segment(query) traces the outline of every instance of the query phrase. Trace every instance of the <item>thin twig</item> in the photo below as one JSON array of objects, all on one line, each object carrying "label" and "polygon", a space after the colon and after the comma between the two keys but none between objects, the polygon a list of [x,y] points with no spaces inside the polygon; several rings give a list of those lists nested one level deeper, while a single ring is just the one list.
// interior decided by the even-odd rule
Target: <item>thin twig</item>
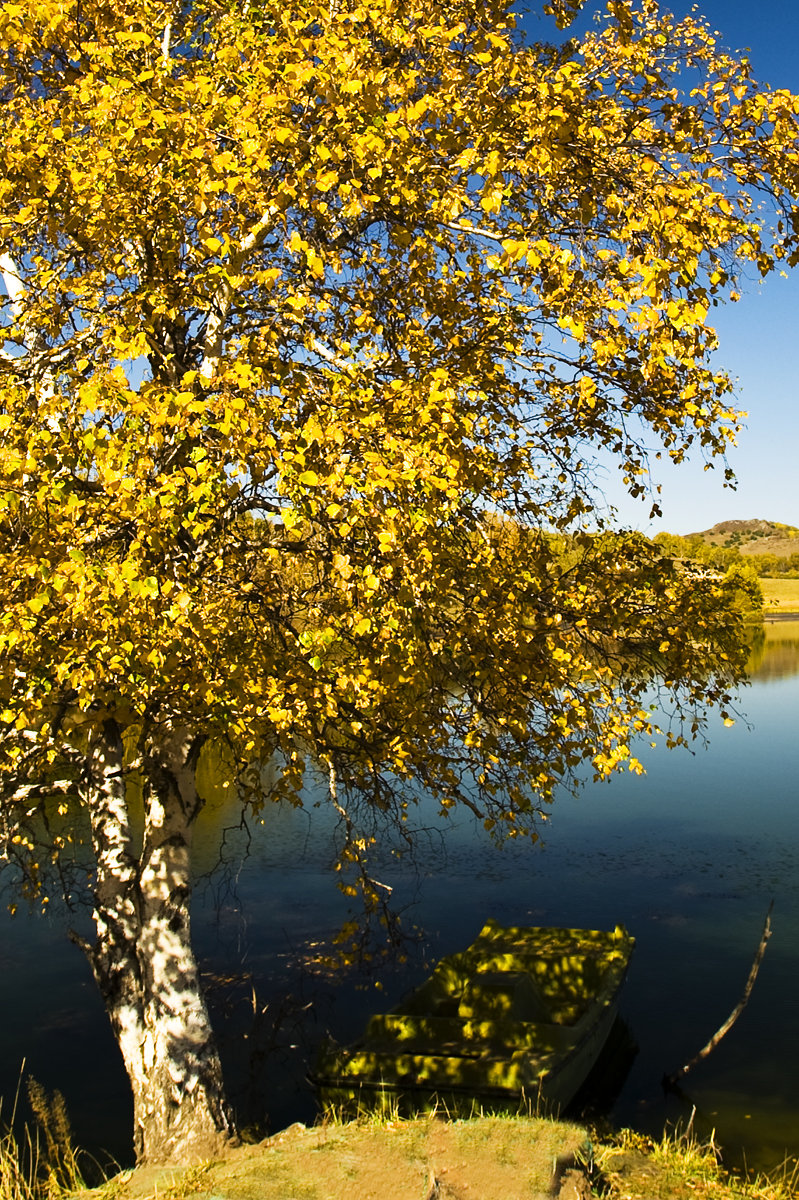
[{"label": "thin twig", "polygon": [[672,1073],[664,1076],[663,1082],[666,1087],[672,1087],[696,1065],[711,1053],[735,1023],[749,1000],[771,933],[771,916],[775,901],[772,899],[767,913],[763,930],[741,1000],[727,1019],[702,1049],[686,1064]]}]

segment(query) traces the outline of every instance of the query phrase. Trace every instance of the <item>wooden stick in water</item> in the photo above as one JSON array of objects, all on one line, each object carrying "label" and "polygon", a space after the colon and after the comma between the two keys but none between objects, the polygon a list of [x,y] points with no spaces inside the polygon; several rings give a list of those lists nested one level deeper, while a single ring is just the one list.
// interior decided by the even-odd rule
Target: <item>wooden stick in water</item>
[{"label": "wooden stick in water", "polygon": [[664,1086],[672,1087],[701,1061],[708,1057],[737,1020],[750,998],[759,969],[765,953],[767,943],[771,935],[771,914],[775,903],[772,898],[766,917],[762,935],[753,961],[743,995],[738,1004],[727,1019],[703,1048],[686,1064],[672,1073],[664,1076]]}]

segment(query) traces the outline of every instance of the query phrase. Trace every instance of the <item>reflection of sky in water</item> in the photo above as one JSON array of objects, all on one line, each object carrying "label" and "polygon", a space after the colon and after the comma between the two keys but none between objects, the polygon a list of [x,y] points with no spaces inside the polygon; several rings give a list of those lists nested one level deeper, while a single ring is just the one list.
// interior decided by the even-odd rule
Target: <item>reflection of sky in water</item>
[{"label": "reflection of sky in water", "polygon": [[[427,960],[468,944],[489,914],[504,923],[610,927],[621,920],[638,939],[622,1006],[641,1048],[614,1114],[618,1120],[653,1130],[698,1108],[698,1123],[729,1144],[745,1139],[750,1163],[758,1162],[758,1145],[771,1163],[799,1150],[795,1065],[799,1058],[799,828],[796,807],[799,772],[799,622],[770,625],[755,662],[755,679],[740,700],[746,717],[729,730],[714,724],[709,752],[642,750],[647,776],[626,776],[556,800],[540,846],[516,843],[495,849],[470,819],[440,821],[421,804],[417,817],[428,829],[413,860],[383,852],[375,864],[378,878],[394,887],[394,899],[426,933]],[[303,1076],[313,1042],[329,1024],[342,1039],[356,1035],[370,1011],[386,1008],[426,973],[422,954],[383,973],[384,993],[354,989],[352,979],[330,984],[296,965],[334,932],[348,910],[333,881],[334,824],[324,810],[266,809],[263,826],[253,821],[249,858],[238,861],[242,833],[231,832],[226,844],[229,869],[198,885],[193,930],[204,968],[214,975],[211,998],[232,1090],[254,1121],[267,1115],[274,1128],[296,1118],[312,1119],[313,1107]],[[64,1091],[80,1139],[125,1155],[130,1117],[124,1077],[86,964],[64,936],[64,921],[24,917],[2,923],[0,994],[0,1089],[10,1104],[24,1053],[30,1070],[46,1087]],[[749,1007],[719,1049],[685,1081],[690,1100],[664,1099],[658,1080],[698,1050],[739,1000],[770,898],[776,898],[772,938]],[[220,800],[205,815],[197,846],[201,873],[214,865],[219,831],[232,819]]]}]

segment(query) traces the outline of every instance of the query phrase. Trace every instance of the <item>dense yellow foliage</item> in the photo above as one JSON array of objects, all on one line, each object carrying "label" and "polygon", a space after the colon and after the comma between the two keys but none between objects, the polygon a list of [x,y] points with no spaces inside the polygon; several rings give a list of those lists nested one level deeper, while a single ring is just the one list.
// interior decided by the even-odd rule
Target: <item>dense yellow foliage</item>
[{"label": "dense yellow foliage", "polygon": [[[605,20],[579,44],[523,44],[506,0],[337,0],[327,4],[207,0],[178,7],[158,0],[39,0],[4,4],[0,13],[0,263],[6,290],[0,400],[0,763],[9,796],[65,759],[73,763],[113,720],[142,768],[166,731],[178,726],[226,743],[247,795],[257,799],[259,780],[245,767],[280,750],[287,764],[279,788],[296,795],[307,757],[329,766],[335,804],[356,788],[401,820],[404,781],[420,781],[447,807],[462,800],[498,831],[516,832],[586,758],[599,776],[630,763],[629,737],[651,727],[642,694],[657,676],[693,710],[721,702],[741,664],[737,625],[724,622],[729,585],[687,567],[674,567],[636,535],[594,534],[592,456],[609,452],[634,496],[645,493],[649,441],[679,462],[689,448],[722,454],[737,430],[728,377],[713,364],[712,305],[735,296],[738,269],[767,271],[796,259],[797,98],[757,86],[696,17],[677,22],[650,0],[611,0]],[[361,859],[369,839],[349,823],[344,861]],[[554,534],[579,531],[564,555]],[[26,845],[22,817],[12,835]]]}]

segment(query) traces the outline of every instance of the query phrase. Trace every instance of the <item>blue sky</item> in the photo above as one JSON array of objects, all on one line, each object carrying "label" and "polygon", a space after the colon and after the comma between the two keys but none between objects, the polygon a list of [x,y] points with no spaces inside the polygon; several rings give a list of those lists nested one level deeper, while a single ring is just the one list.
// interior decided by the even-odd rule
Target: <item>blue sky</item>
[{"label": "blue sky", "polygon": [[[729,460],[739,481],[736,492],[723,487],[723,470],[704,471],[699,461],[676,468],[655,464],[662,489],[663,520],[648,522],[649,505],[630,500],[610,476],[605,495],[616,505],[622,522],[653,533],[663,528],[680,534],[705,529],[724,519],[764,518],[799,525],[799,269],[788,279],[772,276],[761,285],[752,282],[745,288],[741,301],[716,312],[720,344],[715,360],[737,379],[737,406],[747,411],[746,425]],[[698,0],[696,8],[720,35],[719,41],[729,50],[747,49],[755,78],[773,86],[799,91],[799,0]],[[531,14],[523,21],[530,37],[553,39],[558,36],[552,21]],[[681,17],[694,8],[690,0],[661,0],[661,7]],[[586,0],[586,14],[605,8],[599,0]],[[582,16],[577,30],[587,22]]]}]

